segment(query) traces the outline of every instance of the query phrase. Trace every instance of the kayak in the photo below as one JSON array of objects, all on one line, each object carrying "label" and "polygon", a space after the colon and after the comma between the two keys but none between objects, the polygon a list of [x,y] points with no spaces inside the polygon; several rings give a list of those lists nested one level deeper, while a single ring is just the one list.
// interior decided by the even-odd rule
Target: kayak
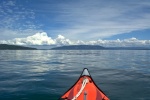
[{"label": "kayak", "polygon": [[59,98],[59,100],[109,100],[109,99],[101,89],[96,85],[89,72],[87,68],[84,68],[79,78],[74,85]]}]

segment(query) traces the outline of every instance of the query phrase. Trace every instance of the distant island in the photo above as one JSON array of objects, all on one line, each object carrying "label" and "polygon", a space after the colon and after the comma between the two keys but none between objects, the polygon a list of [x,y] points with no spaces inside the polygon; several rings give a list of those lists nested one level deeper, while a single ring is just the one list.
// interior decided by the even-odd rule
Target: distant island
[{"label": "distant island", "polygon": [[28,46],[24,47],[26,46],[14,45],[4,44],[0,44],[0,50],[150,50],[150,46],[149,48],[147,47],[105,47],[97,45],[70,45],[66,46],[54,47],[50,49],[49,49],[46,45],[47,49],[38,49],[32,46]]},{"label": "distant island", "polygon": [[142,47],[105,47],[97,45],[68,45],[70,46],[65,46],[55,47],[50,50],[150,50],[150,48]]},{"label": "distant island", "polygon": [[104,49],[106,48],[101,46],[95,45],[70,45],[68,46],[55,47],[50,50],[97,50]]},{"label": "distant island", "polygon": [[15,45],[1,44],[0,45],[0,50],[36,50],[36,48],[27,47]]}]

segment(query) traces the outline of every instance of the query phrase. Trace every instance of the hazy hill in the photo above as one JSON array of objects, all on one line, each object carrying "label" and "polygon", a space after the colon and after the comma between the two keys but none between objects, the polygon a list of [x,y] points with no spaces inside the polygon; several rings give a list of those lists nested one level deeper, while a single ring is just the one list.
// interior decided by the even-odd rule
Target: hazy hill
[{"label": "hazy hill", "polygon": [[27,47],[15,45],[1,44],[0,45],[0,50],[36,50],[36,48]]},{"label": "hazy hill", "polygon": [[52,48],[51,50],[93,50],[106,49],[104,47],[96,45],[71,45],[67,46],[64,46]]},{"label": "hazy hill", "polygon": [[68,46],[55,47],[50,50],[150,50],[150,48],[142,47],[105,47],[97,45],[70,45]]}]

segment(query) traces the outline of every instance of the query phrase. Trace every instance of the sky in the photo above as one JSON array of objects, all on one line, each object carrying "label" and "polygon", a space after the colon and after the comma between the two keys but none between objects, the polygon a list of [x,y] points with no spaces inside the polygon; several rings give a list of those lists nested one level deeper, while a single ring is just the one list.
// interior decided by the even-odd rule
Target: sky
[{"label": "sky", "polygon": [[0,43],[12,44],[25,45],[59,45],[82,44],[92,44],[108,46],[131,46],[129,45],[137,46],[150,46],[150,0],[0,0]]}]

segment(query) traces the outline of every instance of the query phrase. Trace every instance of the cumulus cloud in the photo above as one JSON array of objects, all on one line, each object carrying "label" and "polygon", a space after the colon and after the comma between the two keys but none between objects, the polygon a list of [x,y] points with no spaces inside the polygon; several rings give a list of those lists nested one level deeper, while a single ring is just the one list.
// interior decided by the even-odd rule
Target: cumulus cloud
[{"label": "cumulus cloud", "polygon": [[150,46],[150,40],[139,40],[133,37],[133,38],[126,39],[122,40],[119,39],[115,40],[101,40],[85,41],[80,40],[76,41],[72,41],[69,39],[68,39],[61,35],[58,35],[58,37],[54,39],[52,39],[52,38],[48,36],[46,32],[40,32],[42,33],[37,33],[31,36],[29,36],[25,38],[17,38],[10,40],[1,40],[0,43],[2,44],[6,44],[23,45],[53,45],[57,46],[70,45],[98,45],[108,47],[128,47],[133,46],[135,47],[144,46],[142,47],[146,46]]},{"label": "cumulus cloud", "polygon": [[97,45],[99,45],[109,47],[139,47],[150,46],[150,40],[139,40],[133,37],[133,38],[126,39],[122,40],[119,39],[115,40],[102,40],[92,41],[86,42],[86,44]]},{"label": "cumulus cloud", "polygon": [[72,43],[68,38],[67,40],[64,36],[60,35],[57,35],[59,36],[55,39],[52,39],[50,36],[49,38],[46,32],[40,32],[42,33],[37,33],[31,36],[29,36],[25,38],[17,38],[10,40],[1,40],[0,43],[4,44],[8,44],[21,45],[69,45]]},{"label": "cumulus cloud", "polygon": [[44,44],[48,45],[55,44],[53,40],[49,37],[48,38],[47,34],[44,32],[40,33],[37,33],[31,36],[29,36],[25,38],[16,38],[12,40],[10,40],[4,41],[6,40],[1,41],[1,43],[11,44],[22,45],[46,45]]},{"label": "cumulus cloud", "polygon": [[58,45],[69,45],[73,44],[70,40],[65,38],[65,37],[61,35],[57,35],[59,36],[55,39],[54,40],[57,46]]}]

